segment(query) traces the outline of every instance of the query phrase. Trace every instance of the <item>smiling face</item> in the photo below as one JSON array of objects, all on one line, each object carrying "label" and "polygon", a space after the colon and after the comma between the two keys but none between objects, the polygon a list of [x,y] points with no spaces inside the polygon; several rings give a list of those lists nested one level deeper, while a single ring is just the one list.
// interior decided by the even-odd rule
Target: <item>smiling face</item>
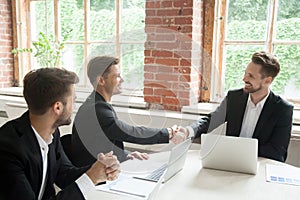
[{"label": "smiling face", "polygon": [[107,93],[111,96],[115,94],[120,94],[121,92],[121,85],[124,81],[121,76],[120,73],[118,65],[112,65],[109,70],[109,73],[104,78],[104,85],[103,85],[105,89],[106,93]]},{"label": "smiling face", "polygon": [[245,84],[244,88],[244,92],[249,93],[256,93],[268,91],[269,85],[270,85],[268,80],[267,79],[271,77],[264,77],[261,73],[261,65],[250,62],[247,67],[244,75],[243,80]]}]

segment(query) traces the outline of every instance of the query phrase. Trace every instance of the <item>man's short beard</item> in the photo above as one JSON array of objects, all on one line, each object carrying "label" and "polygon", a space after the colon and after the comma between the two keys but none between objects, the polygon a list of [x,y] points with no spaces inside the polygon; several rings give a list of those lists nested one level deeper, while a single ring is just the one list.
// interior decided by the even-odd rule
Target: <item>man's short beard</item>
[{"label": "man's short beard", "polygon": [[260,84],[259,88],[255,89],[247,89],[243,88],[243,91],[246,93],[254,93],[262,89],[262,85]]},{"label": "man's short beard", "polygon": [[53,123],[53,128],[57,128],[64,125],[70,125],[72,121],[71,117],[70,117],[66,119],[64,115],[62,115],[59,119],[58,118],[54,124]]}]

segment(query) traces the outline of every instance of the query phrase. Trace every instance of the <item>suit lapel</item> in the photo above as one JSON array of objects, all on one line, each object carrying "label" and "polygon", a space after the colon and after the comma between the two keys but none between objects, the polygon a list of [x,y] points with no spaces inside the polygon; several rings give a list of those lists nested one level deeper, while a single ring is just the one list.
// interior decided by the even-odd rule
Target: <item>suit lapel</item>
[{"label": "suit lapel", "polygon": [[244,93],[243,92],[242,97],[240,101],[237,105],[238,105],[242,106],[240,107],[239,108],[236,112],[237,118],[236,122],[238,130],[235,132],[239,134],[237,136],[241,135],[240,134],[242,125],[245,112],[245,110],[246,108],[249,95],[250,94],[246,94]]},{"label": "suit lapel", "polygon": [[47,146],[49,146],[48,159],[48,167],[47,172],[48,182],[54,182],[53,177],[54,177],[53,174],[55,166],[56,161],[55,150],[53,143],[54,141],[52,143]]},{"label": "suit lapel", "polygon": [[48,145],[49,149],[48,150],[48,161],[47,172],[46,177],[47,175],[46,182],[46,186],[45,190],[44,195],[51,194],[53,189],[53,184],[55,181],[56,176],[58,168],[57,169],[58,163],[58,161],[56,160],[60,159],[60,153],[56,150],[57,144],[58,139],[59,141],[59,134],[57,134],[57,129],[53,135],[53,137],[52,142]]},{"label": "suit lapel", "polygon": [[232,136],[239,136],[240,134],[242,124],[244,116],[245,109],[247,102],[248,98],[248,94],[247,94],[242,91],[240,91],[240,93],[236,95],[232,95],[229,100],[227,101],[231,103],[228,105],[227,112],[228,110],[226,119],[228,123],[227,126],[227,135]]},{"label": "suit lapel", "polygon": [[42,157],[40,147],[38,143],[37,139],[31,125],[29,118],[29,113],[28,111],[22,115],[18,120],[19,124],[16,129],[17,129],[18,134],[23,138],[24,142],[24,147],[26,147],[25,151],[27,151],[30,156],[28,159],[30,159],[31,165],[35,175],[37,175],[37,177],[31,177],[39,181],[35,184],[37,185],[31,185],[33,186],[36,193],[37,195],[40,190],[41,185],[42,181]]},{"label": "suit lapel", "polygon": [[258,120],[253,134],[253,138],[258,138],[259,134],[263,129],[264,124],[267,120],[272,114],[274,106],[273,104],[275,103],[274,100],[274,95],[270,90],[270,94],[265,103]]}]

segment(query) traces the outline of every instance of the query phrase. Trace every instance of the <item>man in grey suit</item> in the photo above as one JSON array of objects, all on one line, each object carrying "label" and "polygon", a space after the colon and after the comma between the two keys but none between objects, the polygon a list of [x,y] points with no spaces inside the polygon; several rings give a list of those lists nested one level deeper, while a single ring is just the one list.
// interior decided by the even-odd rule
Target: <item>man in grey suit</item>
[{"label": "man in grey suit", "polygon": [[245,85],[243,89],[229,91],[227,95],[223,100],[218,108],[207,116],[202,118],[198,121],[187,127],[178,127],[176,131],[181,131],[191,136],[198,137],[203,133],[207,133],[226,121],[227,121],[227,128],[226,135],[231,136],[254,138],[258,138],[258,156],[264,157],[284,162],[287,157],[287,151],[290,139],[292,123],[293,106],[279,96],[274,94],[270,89],[271,84],[274,80],[280,70],[280,65],[276,57],[269,53],[263,52],[257,52],[252,55],[251,61],[247,67],[243,79]]},{"label": "man in grey suit", "polygon": [[175,141],[182,141],[179,134],[177,136],[173,136],[173,132],[171,128],[155,129],[157,128],[149,128],[141,126],[134,126],[127,124],[119,119],[114,109],[110,103],[112,96],[121,92],[121,85],[123,81],[119,71],[119,59],[117,58],[106,56],[97,56],[90,60],[87,67],[89,79],[94,88],[94,90],[80,107],[75,117],[72,133],[72,149],[75,159],[73,159],[74,165],[81,166],[92,163],[95,160],[97,152],[108,152],[112,150],[117,156],[120,161],[136,158],[141,159],[148,159],[148,155],[145,153],[125,151],[123,142],[128,142],[142,144],[169,143],[169,140]]}]

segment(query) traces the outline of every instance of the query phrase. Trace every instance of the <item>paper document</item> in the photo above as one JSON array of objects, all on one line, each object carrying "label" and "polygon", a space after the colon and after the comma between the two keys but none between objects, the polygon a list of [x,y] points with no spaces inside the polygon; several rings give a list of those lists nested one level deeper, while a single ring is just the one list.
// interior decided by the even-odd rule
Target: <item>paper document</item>
[{"label": "paper document", "polygon": [[138,198],[143,199],[147,199],[150,194],[153,190],[156,185],[156,183],[154,182],[146,181],[133,178],[133,177],[122,174],[121,173],[117,180],[113,181],[107,181],[107,183],[102,185],[96,186],[96,189],[107,192],[115,193],[124,195]]},{"label": "paper document", "polygon": [[295,167],[291,166],[279,165],[266,164],[266,180],[269,182],[274,182],[283,184],[287,184],[296,185],[300,186],[300,168]]}]

